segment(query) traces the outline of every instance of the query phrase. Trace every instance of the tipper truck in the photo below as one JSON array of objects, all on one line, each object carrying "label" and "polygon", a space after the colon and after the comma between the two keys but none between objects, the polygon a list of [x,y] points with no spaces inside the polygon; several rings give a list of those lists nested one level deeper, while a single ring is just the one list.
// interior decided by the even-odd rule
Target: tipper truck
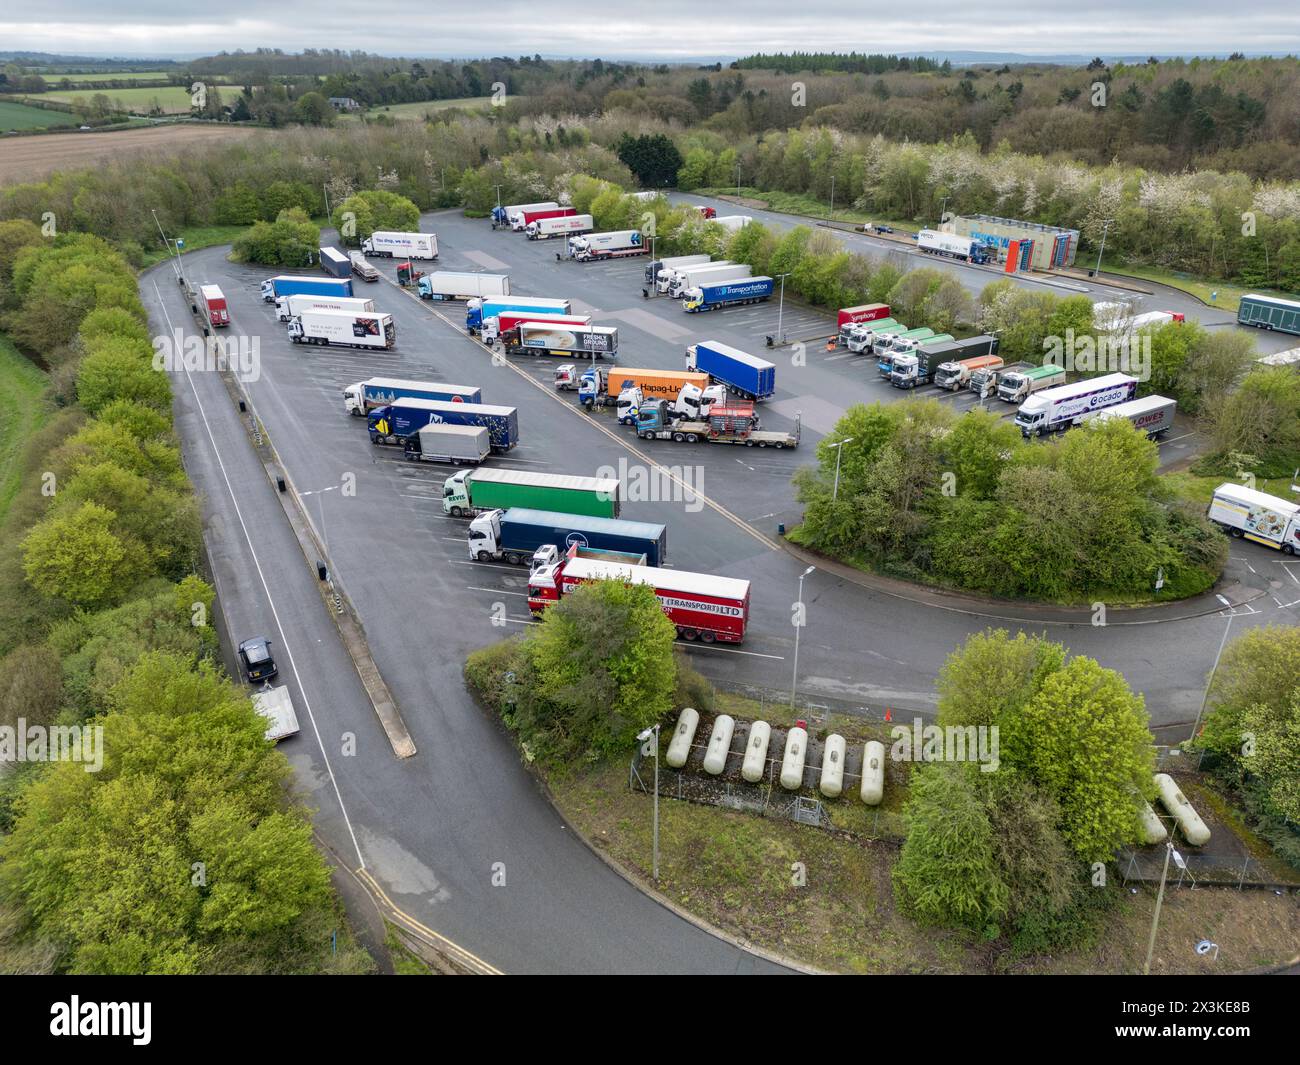
[{"label": "tipper truck", "polygon": [[354,312],[374,312],[376,308],[373,299],[354,297],[338,297],[303,295],[282,296],[276,300],[277,317],[284,323],[308,310],[324,310]]},{"label": "tipper truck", "polygon": [[361,252],[355,250],[349,254],[352,272],[366,282],[378,282],[380,278],[379,270],[369,263]]},{"label": "tipper truck", "polygon": [[289,295],[314,295],[338,297],[353,297],[353,292],[351,278],[281,275],[264,280],[261,285],[261,294],[264,302],[274,302],[277,298]]},{"label": "tipper truck", "polygon": [[491,211],[491,221],[493,229],[503,226],[511,226],[511,216],[532,210],[542,210],[559,208],[559,203],[552,201],[534,203],[498,206]]},{"label": "tipper truck", "polygon": [[657,567],[625,565],[575,557],[535,571],[529,576],[529,608],[535,617],[581,584],[593,580],[616,580],[628,585],[643,584],[653,588],[665,613],[673,623],[679,638],[690,641],[740,643],[745,635],[750,599],[750,582],[745,580]]},{"label": "tipper truck", "polygon": [[421,299],[441,301],[468,300],[476,298],[510,296],[509,275],[445,271],[435,271],[420,277],[417,282],[417,292]]},{"label": "tipper truck", "polygon": [[1028,397],[1019,409],[1013,421],[1025,437],[1063,430],[1080,422],[1086,414],[1132,400],[1137,387],[1136,379],[1125,374],[1115,373],[1043,390]]},{"label": "tipper truck", "polygon": [[712,380],[724,385],[742,397],[756,401],[761,401],[771,397],[775,391],[775,367],[772,363],[717,341],[700,341],[686,349],[686,366],[688,370],[707,373]]},{"label": "tipper truck", "polygon": [[506,352],[513,354],[524,353],[538,355],[544,354],[566,356],[580,355],[596,359],[617,358],[618,332],[616,327],[590,326],[577,326],[541,321],[526,321],[520,323],[500,337]]},{"label": "tipper truck", "polygon": [[351,270],[351,265],[349,257],[334,247],[320,247],[319,252],[319,264],[326,273],[337,278],[346,278],[350,276]]},{"label": "tipper truck", "polygon": [[569,239],[568,244],[570,255],[579,262],[585,262],[635,256],[645,254],[647,250],[644,238],[639,230],[625,230],[576,236]]},{"label": "tipper truck", "polygon": [[710,262],[710,255],[702,254],[675,256],[653,261],[646,266],[643,279],[647,285],[656,284],[662,273],[676,268],[702,265]]},{"label": "tipper truck", "polygon": [[358,417],[368,414],[370,410],[393,403],[401,399],[422,399],[453,402],[481,403],[481,388],[471,386],[379,377],[372,378],[354,383],[343,390],[345,412]]},{"label": "tipper truck", "polygon": [[571,311],[570,301],[566,299],[532,297],[510,296],[481,299],[477,298],[469,300],[467,304],[465,325],[468,332],[472,335],[480,331],[485,319],[499,316],[501,312],[520,311],[533,311],[545,314],[569,315]]},{"label": "tipper truck", "polygon": [[668,280],[666,291],[672,298],[681,298],[692,289],[702,284],[746,279],[752,276],[753,272],[749,264],[719,261],[693,266],[682,267],[674,270]]},{"label": "tipper truck", "polygon": [[1247,539],[1292,555],[1300,553],[1300,504],[1228,482],[1215,488],[1207,514],[1210,519],[1234,537]]},{"label": "tipper truck", "polygon": [[918,249],[923,252],[958,259],[977,264],[987,263],[991,257],[991,249],[983,241],[970,237],[927,229],[923,229],[918,233],[917,240]]},{"label": "tipper truck", "polygon": [[698,442],[734,444],[756,447],[781,449],[798,447],[800,439],[800,424],[797,418],[794,433],[761,430],[752,403],[716,404],[709,408],[707,416],[701,420],[676,417],[664,400],[647,400],[638,408],[635,425],[638,437],[645,440],[657,439],[693,443]]},{"label": "tipper truck", "polygon": [[525,232],[528,240],[543,240],[558,237],[568,237],[590,233],[594,227],[594,221],[590,214],[579,215],[570,211],[568,215],[543,218],[528,222]]},{"label": "tipper truck", "polygon": [[684,292],[684,310],[688,313],[698,313],[738,305],[751,304],[766,301],[773,293],[775,284],[772,278],[764,276],[732,281],[707,281]]},{"label": "tipper truck", "polygon": [[577,216],[577,211],[571,207],[556,207],[521,211],[514,215],[510,220],[512,230],[517,232],[526,231],[531,223],[550,219]]},{"label": "tipper truck", "polygon": [[519,441],[517,408],[496,405],[411,398],[398,400],[391,404],[373,409],[368,416],[368,429],[372,443],[378,445],[397,445],[427,424],[443,423],[484,427],[488,429],[493,453],[504,453],[513,448]]},{"label": "tipper truck", "polygon": [[380,257],[433,260],[438,258],[438,246],[436,234],[430,233],[387,231],[375,231],[367,239],[362,242],[361,249],[364,254]]},{"label": "tipper truck", "polygon": [[288,320],[287,334],[292,342],[326,346],[333,345],[377,349],[391,349],[395,343],[395,327],[391,314],[380,312],[366,312],[323,310],[308,310]]},{"label": "tipper truck", "polygon": [[1163,434],[1173,425],[1176,403],[1173,399],[1156,395],[1152,395],[1115,405],[1085,416],[1085,421],[1103,421],[1109,419],[1126,419],[1136,428],[1146,433],[1149,439],[1155,439]]},{"label": "tipper truck", "polygon": [[1047,364],[1023,370],[1009,370],[998,375],[997,395],[1000,400],[1009,403],[1021,403],[1032,393],[1064,385],[1066,378],[1064,367],[1054,364]]},{"label": "tipper truck", "polygon": [[641,565],[659,566],[666,558],[666,525],[518,507],[506,509],[493,509],[479,514],[469,523],[468,536],[469,559],[481,561],[504,560],[513,565],[530,564],[530,569],[559,561],[573,550],[591,558],[618,554],[627,558],[609,558],[613,561],[631,561]]},{"label": "tipper truck", "polygon": [[215,285],[204,284],[199,286],[197,300],[197,304],[204,320],[208,325],[214,328],[221,328],[228,327],[230,323],[230,315],[225,295],[219,287]]},{"label": "tipper truck", "polygon": [[477,465],[486,459],[491,452],[490,432],[486,427],[443,423],[432,423],[425,426],[403,440],[404,456],[407,460],[446,463],[453,465]]},{"label": "tipper truck", "polygon": [[459,472],[446,478],[443,491],[443,511],[456,517],[474,517],[479,511],[517,507],[604,518],[618,518],[621,506],[621,485],[617,479],[542,473],[531,471],[493,468]]}]

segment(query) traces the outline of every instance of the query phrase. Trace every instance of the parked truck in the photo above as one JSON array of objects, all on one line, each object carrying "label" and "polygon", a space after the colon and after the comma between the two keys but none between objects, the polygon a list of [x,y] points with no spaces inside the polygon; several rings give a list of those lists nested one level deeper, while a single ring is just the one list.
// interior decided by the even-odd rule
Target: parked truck
[{"label": "parked truck", "polygon": [[452,402],[481,403],[481,389],[475,386],[469,386],[382,377],[374,377],[354,383],[343,390],[345,412],[358,417],[367,415],[373,409],[388,405],[402,399],[422,399]]},{"label": "parked truck", "polygon": [[578,214],[571,212],[567,215],[559,215],[535,220],[528,223],[525,232],[528,240],[550,239],[556,237],[570,237],[590,233],[594,228],[594,222],[591,214]]},{"label": "parked truck", "polygon": [[582,584],[594,580],[614,580],[630,585],[647,585],[653,589],[665,613],[673,623],[679,638],[690,641],[740,643],[745,636],[750,600],[750,581],[651,566],[632,566],[575,557],[536,571],[529,576],[529,607],[534,617],[540,616],[546,608]]},{"label": "parked truck", "polygon": [[465,300],[489,297],[507,297],[510,293],[509,276],[505,275],[465,272],[436,271],[422,275],[417,282],[417,292],[421,299],[440,301]]},{"label": "parked truck", "polygon": [[579,262],[585,262],[614,259],[645,254],[647,250],[642,233],[638,230],[625,230],[574,236],[568,240],[569,254]]},{"label": "parked truck", "polygon": [[352,273],[368,283],[377,282],[380,278],[380,272],[367,261],[362,252],[353,251],[349,254]]},{"label": "parked truck", "polygon": [[277,318],[282,322],[286,322],[306,311],[315,310],[328,310],[344,312],[376,312],[375,304],[373,299],[355,297],[340,297],[301,295],[279,297],[276,301]]},{"label": "parked truck", "polygon": [[522,211],[515,214],[510,220],[512,230],[517,232],[526,231],[532,223],[550,219],[576,216],[578,212],[573,207],[554,207]]},{"label": "parked truck", "polygon": [[338,297],[353,297],[351,278],[327,278],[311,276],[281,275],[264,280],[261,285],[261,294],[264,302],[270,303],[281,297],[289,295],[314,295]]},{"label": "parked truck", "polygon": [[949,343],[954,341],[953,335],[949,334],[932,333],[930,336],[912,337],[902,334],[896,337],[891,345],[891,349],[896,355],[914,351],[924,346],[928,348],[936,345]]},{"label": "parked truck", "polygon": [[519,441],[517,409],[513,407],[465,402],[404,398],[370,411],[367,424],[371,442],[376,445],[397,445],[426,425],[442,423],[488,428],[493,453],[508,453]]},{"label": "parked truck", "polygon": [[511,226],[511,215],[520,214],[526,211],[551,209],[558,208],[559,204],[553,201],[502,206],[495,207],[491,213],[491,223],[493,229],[503,226]]},{"label": "parked truck", "polygon": [[936,336],[934,330],[927,327],[922,327],[895,333],[886,333],[878,334],[873,341],[873,352],[879,357],[878,370],[881,376],[887,376],[892,370],[892,354],[897,351],[905,351],[916,345],[911,342],[927,340]]},{"label": "parked truck", "polygon": [[926,229],[922,229],[917,236],[918,249],[923,252],[980,264],[988,263],[993,253],[987,244],[976,238],[960,236],[956,234]]},{"label": "parked truck", "polygon": [[743,215],[733,215],[731,216],[716,216],[710,220],[723,227],[730,232],[735,232],[752,222],[752,217]]},{"label": "parked truck", "polygon": [[1002,402],[1017,404],[1023,403],[1032,393],[1061,386],[1065,384],[1066,376],[1064,367],[1054,364],[1047,364],[1022,370],[1009,370],[998,375],[997,395]]},{"label": "parked truck", "polygon": [[701,283],[744,279],[752,276],[752,268],[747,264],[733,262],[729,260],[719,260],[701,264],[676,268],[667,275],[661,275],[658,283],[662,286],[661,291],[674,298],[681,298],[685,292]]},{"label": "parked truck", "polygon": [[443,511],[456,517],[472,517],[484,510],[520,507],[551,512],[616,519],[621,509],[621,485],[617,479],[554,474],[508,469],[480,469],[456,473],[445,479],[443,493]]},{"label": "parked truck", "polygon": [[894,321],[890,316],[890,308],[887,304],[876,303],[840,309],[837,314],[837,345],[846,347],[854,327],[869,322]]},{"label": "parked truck", "polygon": [[229,326],[231,320],[226,298],[218,285],[203,284],[199,286],[196,304],[205,323],[212,328],[224,328]]},{"label": "parked truck", "polygon": [[608,370],[598,367],[587,369],[581,376],[578,386],[580,404],[587,407],[615,406],[618,423],[625,425],[635,425],[639,408],[649,398],[660,398],[670,407],[673,416],[699,420],[705,418],[713,406],[727,403],[726,387],[719,384],[710,385],[708,375],[686,372],[633,370],[629,372],[620,369]]},{"label": "parked truck", "polygon": [[860,323],[847,327],[847,346],[850,352],[870,355],[877,340],[907,331],[907,326],[891,317],[867,323]]},{"label": "parked truck", "polygon": [[[995,371],[1003,366],[1003,358],[989,351],[996,351],[997,341],[994,337],[982,336],[951,344],[952,354],[935,370],[934,383],[937,387],[952,391],[970,387],[975,373]],[[973,345],[971,341],[981,341]]]},{"label": "parked truck", "polygon": [[1033,364],[1026,362],[1019,362],[1007,365],[982,367],[972,371],[967,388],[982,400],[996,394],[999,383],[1004,376],[1034,369]]},{"label": "parked truck", "polygon": [[505,334],[513,334],[519,325],[526,322],[547,324],[557,328],[585,328],[591,324],[591,317],[587,315],[565,315],[525,311],[509,311],[483,320],[481,331],[481,339],[483,343],[490,346],[494,344]]},{"label": "parked truck", "polygon": [[706,417],[699,420],[677,416],[664,400],[645,400],[638,409],[635,424],[638,437],[645,440],[657,439],[691,443],[699,442],[737,444],[753,447],[782,449],[798,447],[802,426],[797,418],[794,433],[761,430],[752,403],[715,404],[710,408]]},{"label": "parked truck", "polygon": [[432,260],[438,259],[438,246],[436,234],[430,233],[387,231],[375,231],[367,239],[362,242],[361,249],[365,255],[374,255],[378,257]]},{"label": "parked truck", "polygon": [[497,317],[501,312],[520,311],[534,311],[547,314],[569,315],[571,311],[570,301],[566,299],[508,296],[488,298],[474,298],[467,302],[465,329],[472,335],[480,331],[484,320],[491,317]]},{"label": "parked truck", "polygon": [[395,327],[391,314],[383,312],[361,312],[345,310],[318,310],[312,309],[290,318],[287,325],[287,333],[292,342],[326,346],[331,345],[373,349],[392,349],[395,343]]},{"label": "parked truck", "polygon": [[326,273],[337,278],[346,278],[350,276],[351,270],[351,265],[349,257],[334,247],[320,247],[319,252],[319,264]]},{"label": "parked truck", "polygon": [[1144,431],[1149,439],[1155,439],[1165,433],[1173,424],[1177,401],[1163,396],[1152,395],[1117,404],[1086,415],[1084,421],[1103,421],[1109,419],[1126,419],[1136,428]]},{"label": "parked truck", "polygon": [[705,312],[730,306],[756,303],[766,301],[773,294],[775,283],[771,277],[755,277],[733,281],[712,281],[703,283],[684,292],[684,310],[689,313]]},{"label": "parked truck", "polygon": [[467,534],[469,559],[483,562],[503,560],[513,565],[529,564],[531,570],[557,562],[567,557],[603,558],[638,565],[659,566],[666,558],[666,525],[518,507],[483,511],[471,521]]},{"label": "parked truck", "polygon": [[775,367],[772,363],[717,341],[700,341],[686,349],[686,369],[707,373],[713,381],[724,385],[742,397],[756,401],[769,399],[775,393]]},{"label": "parked truck", "polygon": [[650,262],[645,268],[643,280],[648,285],[657,285],[660,276],[665,272],[674,270],[679,267],[699,266],[710,262],[711,257],[706,254],[696,254],[670,257]]},{"label": "parked truck", "polygon": [[616,327],[582,326],[541,321],[524,321],[499,335],[505,350],[512,354],[526,353],[536,355],[546,354],[567,357],[578,355],[596,359],[617,358],[618,332]]},{"label": "parked truck", "polygon": [[911,389],[930,383],[939,367],[952,357],[956,349],[950,339],[931,345],[923,345],[912,350],[895,353],[893,357],[893,368],[889,377],[892,387]]},{"label": "parked truck", "polygon": [[1020,407],[1014,420],[1024,437],[1034,435],[1043,436],[1050,432],[1061,431],[1079,423],[1088,413],[1123,403],[1133,398],[1137,387],[1136,379],[1124,374],[1115,373],[1043,390],[1029,396]]},{"label": "parked truck", "polygon": [[1300,504],[1228,482],[1215,488],[1207,516],[1233,537],[1244,538],[1291,555],[1300,553]]},{"label": "parked truck", "polygon": [[488,457],[492,450],[489,430],[483,426],[430,423],[403,439],[404,457],[409,461],[434,462],[455,465],[478,465]]}]

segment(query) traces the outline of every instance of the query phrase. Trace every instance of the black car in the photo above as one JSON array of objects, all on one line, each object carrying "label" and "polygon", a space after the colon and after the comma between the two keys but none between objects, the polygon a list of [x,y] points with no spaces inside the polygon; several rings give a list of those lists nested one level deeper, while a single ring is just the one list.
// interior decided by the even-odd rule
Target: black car
[{"label": "black car", "polygon": [[258,636],[245,640],[238,647],[239,658],[248,680],[251,683],[268,680],[277,675],[278,671],[270,650],[271,644],[267,638]]}]

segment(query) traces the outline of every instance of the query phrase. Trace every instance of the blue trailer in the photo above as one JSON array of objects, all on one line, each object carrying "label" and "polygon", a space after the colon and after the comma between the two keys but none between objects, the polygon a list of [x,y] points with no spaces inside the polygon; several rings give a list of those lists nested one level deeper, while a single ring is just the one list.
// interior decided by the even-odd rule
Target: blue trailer
[{"label": "blue trailer", "polygon": [[468,332],[473,334],[481,330],[484,320],[497,316],[503,312],[533,312],[557,315],[569,315],[571,311],[570,300],[560,299],[529,297],[496,297],[483,299],[471,299],[467,304],[465,325]]},{"label": "blue trailer", "polygon": [[775,282],[771,277],[762,276],[735,280],[701,284],[683,293],[685,299],[684,310],[690,313],[708,311],[728,306],[755,303],[767,300],[773,294]]},{"label": "blue trailer", "polygon": [[319,252],[319,262],[322,270],[336,278],[351,278],[351,263],[349,257],[333,247],[320,247]]},{"label": "blue trailer", "polygon": [[442,383],[376,377],[352,384],[343,390],[346,412],[355,416],[360,416],[377,407],[388,405],[399,399],[414,398],[480,404],[482,400],[481,389],[477,387]]},{"label": "blue trailer", "polygon": [[723,384],[742,397],[756,401],[761,401],[771,397],[775,391],[775,367],[772,363],[717,341],[700,341],[687,349],[686,360],[688,370],[708,373],[713,380]]},{"label": "blue trailer", "polygon": [[264,280],[261,285],[261,294],[264,302],[274,302],[277,298],[290,295],[312,295],[332,297],[353,297],[352,281],[348,278],[282,275]]},{"label": "blue trailer", "polygon": [[468,530],[469,558],[484,561],[504,558],[514,564],[526,563],[541,547],[553,548],[540,554],[549,561],[559,561],[576,544],[586,558],[606,556],[610,561],[623,561],[611,555],[645,556],[638,564],[658,566],[666,560],[666,525],[513,507],[506,510],[489,510],[475,517]]},{"label": "blue trailer", "polygon": [[410,398],[399,400],[371,411],[368,416],[368,426],[371,442],[377,445],[398,445],[428,424],[442,423],[456,425],[482,426],[488,429],[493,453],[509,452],[519,441],[517,408],[511,407],[461,402]]}]

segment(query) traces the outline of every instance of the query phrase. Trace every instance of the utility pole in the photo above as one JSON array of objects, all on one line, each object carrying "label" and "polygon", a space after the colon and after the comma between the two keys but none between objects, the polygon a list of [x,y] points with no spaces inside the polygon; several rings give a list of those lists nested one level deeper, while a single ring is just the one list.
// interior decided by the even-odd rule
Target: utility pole
[{"label": "utility pole", "polygon": [[1195,740],[1208,700],[1208,696],[1213,683],[1219,662],[1224,649],[1235,613],[1229,601],[1222,595],[1216,593],[1216,597],[1225,608],[1229,610],[1227,624],[1208,678],[1202,701],[1189,738]]},{"label": "utility pole", "polygon": [[843,440],[829,445],[827,445],[836,448],[837,456],[835,471],[833,494],[833,502],[837,501],[840,464],[842,449],[847,443],[853,442],[854,438],[847,438]]},{"label": "utility pole", "polygon": [[835,185],[836,179],[833,173],[831,177],[830,198],[830,207],[828,217],[828,221],[833,221],[834,205]]},{"label": "utility pole", "polygon": [[1115,220],[1106,218],[1103,222],[1103,231],[1098,253],[1097,266],[1094,275],[1100,277],[1102,258],[1106,238],[1109,225]]},{"label": "utility pole", "polygon": [[1149,975],[1150,969],[1165,890],[1169,862],[1171,855],[1180,870],[1186,870],[1186,864],[1181,855],[1174,849],[1172,841],[1166,841],[1166,853],[1162,869],[1162,874],[1153,919],[1146,958],[1143,968],[1143,975]]},{"label": "utility pole", "polygon": [[657,885],[659,877],[659,763],[660,723],[642,731],[636,739],[644,744],[653,737],[655,770],[653,815],[653,843],[652,878]]},{"label": "utility pole", "polygon": [[804,579],[815,570],[816,566],[810,566],[799,576],[799,588],[797,610],[796,642],[794,653],[790,707],[792,711],[795,704],[799,647],[801,630],[804,624],[802,591]]},{"label": "utility pole", "polygon": [[183,269],[179,252],[179,246],[177,242],[170,241],[166,236],[157,217],[155,210],[151,209],[151,214],[153,217],[164,245],[174,252],[175,258],[175,270],[178,280],[183,281]]},{"label": "utility pole", "polygon": [[789,276],[789,273],[784,273],[777,276],[780,282],[780,289],[778,319],[777,344],[784,344],[785,340],[783,329],[783,305],[784,283],[785,279]]}]

